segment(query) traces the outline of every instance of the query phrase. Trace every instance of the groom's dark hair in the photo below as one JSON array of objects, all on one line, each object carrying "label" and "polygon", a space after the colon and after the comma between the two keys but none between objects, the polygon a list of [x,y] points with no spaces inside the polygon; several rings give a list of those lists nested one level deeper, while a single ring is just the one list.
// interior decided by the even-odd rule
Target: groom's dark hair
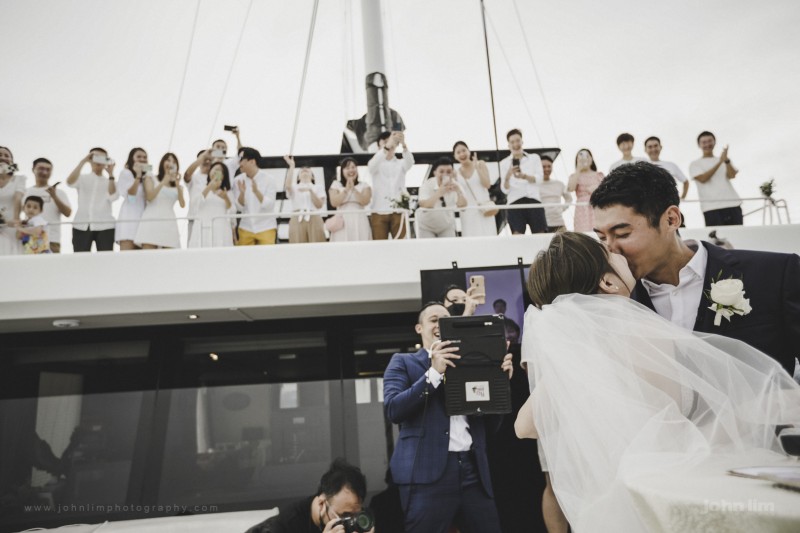
[{"label": "groom's dark hair", "polygon": [[632,208],[636,213],[645,217],[651,227],[657,228],[664,212],[671,206],[679,206],[680,199],[675,181],[671,175],[661,167],[645,162],[637,162],[616,167],[600,184],[590,197],[590,203],[592,207],[602,209],[616,205],[620,205]]}]

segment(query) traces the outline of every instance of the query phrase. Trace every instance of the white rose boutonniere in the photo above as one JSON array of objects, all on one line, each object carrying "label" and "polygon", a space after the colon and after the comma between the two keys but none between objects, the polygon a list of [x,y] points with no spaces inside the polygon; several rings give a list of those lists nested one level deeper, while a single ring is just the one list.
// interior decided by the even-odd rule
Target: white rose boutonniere
[{"label": "white rose boutonniere", "polygon": [[752,310],[748,299],[744,297],[745,293],[742,280],[730,278],[730,279],[719,280],[711,283],[711,288],[706,295],[712,303],[709,309],[716,312],[714,323],[715,326],[720,326],[722,317],[725,317],[729,321],[734,314],[742,316],[749,314]]}]

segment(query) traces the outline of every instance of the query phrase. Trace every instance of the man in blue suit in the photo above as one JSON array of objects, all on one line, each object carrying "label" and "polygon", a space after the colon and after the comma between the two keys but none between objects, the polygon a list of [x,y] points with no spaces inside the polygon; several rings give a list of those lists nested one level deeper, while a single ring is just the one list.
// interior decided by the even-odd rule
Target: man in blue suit
[{"label": "man in blue suit", "polygon": [[[637,281],[632,297],[674,323],[691,330],[731,337],[750,344],[778,361],[791,376],[795,374],[796,357],[800,354],[800,256],[793,254],[724,249],[705,242],[683,241],[678,234],[681,218],[677,188],[670,174],[663,169],[647,163],[636,163],[613,170],[592,194],[590,202],[594,209],[595,232],[611,251],[624,255]],[[709,308],[714,304],[711,283],[732,278],[741,281],[741,287],[733,290],[749,301],[749,305],[742,305],[742,313],[716,319],[717,312]]]},{"label": "man in blue suit", "polygon": [[[405,518],[406,533],[445,533],[454,521],[463,533],[500,532],[499,520],[494,502],[486,449],[487,426],[493,426],[494,417],[468,416],[446,416],[442,380],[447,368],[455,366],[458,359],[457,348],[439,340],[439,318],[450,316],[448,310],[437,301],[425,305],[419,313],[416,331],[421,337],[424,348],[413,354],[399,353],[393,356],[384,374],[384,407],[390,420],[399,426],[399,437],[390,464],[393,479],[399,487]],[[511,377],[513,370],[511,357],[508,353],[501,366]]]}]

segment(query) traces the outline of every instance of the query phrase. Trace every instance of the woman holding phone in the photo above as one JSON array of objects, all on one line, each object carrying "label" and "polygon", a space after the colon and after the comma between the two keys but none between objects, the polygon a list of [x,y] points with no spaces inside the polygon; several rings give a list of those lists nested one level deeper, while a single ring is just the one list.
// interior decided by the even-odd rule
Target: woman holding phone
[{"label": "woman holding phone", "polygon": [[[453,157],[457,163],[456,180],[464,193],[469,208],[460,213],[461,227],[461,235],[465,237],[484,236],[497,236],[497,231],[494,216],[497,212],[492,204],[489,194],[490,181],[489,172],[485,162],[477,159],[477,154],[470,151],[466,143],[458,140],[453,147]],[[483,209],[478,209],[477,206],[489,206]]]},{"label": "woman holding phone", "polygon": [[22,247],[16,236],[15,224],[19,223],[23,197],[25,190],[26,177],[19,175],[15,175],[16,168],[12,153],[8,148],[0,146],[0,255],[17,255],[22,253]]},{"label": "woman holding phone", "polygon": [[231,193],[229,170],[224,162],[216,162],[210,166],[206,187],[191,199],[197,205],[196,222],[188,244],[188,248],[207,247],[222,247],[234,245],[235,218],[217,218],[225,215],[232,214],[236,212]]},{"label": "woman holding phone", "polygon": [[144,180],[144,186],[147,203],[141,218],[134,242],[144,249],[167,248],[180,248],[180,237],[174,207],[177,201],[183,209],[186,206],[183,189],[180,183],[179,166],[177,157],[172,153],[167,153],[161,159],[156,179],[146,174]]},{"label": "woman holding phone", "polygon": [[137,147],[130,151],[124,168],[119,177],[118,186],[120,193],[125,197],[119,213],[115,231],[115,240],[119,245],[121,251],[139,249],[134,241],[141,217],[145,209],[146,204],[144,187],[143,182],[147,174],[151,172],[146,151],[142,148]]},{"label": "woman holding phone", "polygon": [[433,165],[433,175],[425,180],[419,188],[419,206],[425,210],[418,210],[416,214],[418,229],[418,238],[456,237],[455,214],[453,210],[446,208],[464,208],[468,203],[461,188],[456,181],[452,161],[447,157],[438,159]]}]

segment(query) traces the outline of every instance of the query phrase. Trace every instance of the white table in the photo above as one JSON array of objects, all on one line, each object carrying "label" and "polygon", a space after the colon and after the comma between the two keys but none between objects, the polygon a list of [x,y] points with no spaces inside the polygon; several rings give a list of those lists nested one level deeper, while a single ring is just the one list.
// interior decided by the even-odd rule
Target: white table
[{"label": "white table", "polygon": [[687,472],[641,476],[625,483],[641,516],[645,518],[649,532],[721,532],[800,533],[800,492],[774,487],[771,482],[728,475],[727,470],[743,467],[800,464],[790,459],[780,460],[762,455],[751,455],[747,457],[729,458],[715,458]]},{"label": "white table", "polygon": [[49,531],[65,533],[116,533],[120,532],[141,533],[242,533],[251,527],[278,513],[277,508],[266,510],[189,515],[185,516],[165,517],[103,523],[99,524],[67,526],[45,530],[39,529],[34,531]]}]

